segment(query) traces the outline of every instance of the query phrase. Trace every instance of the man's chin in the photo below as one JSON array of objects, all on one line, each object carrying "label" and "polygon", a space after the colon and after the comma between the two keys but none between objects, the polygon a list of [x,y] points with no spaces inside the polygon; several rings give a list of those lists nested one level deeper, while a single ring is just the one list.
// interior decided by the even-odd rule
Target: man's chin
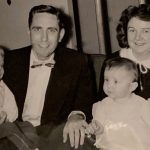
[{"label": "man's chin", "polygon": [[48,57],[50,57],[52,53],[51,54],[45,55],[39,55],[37,56],[39,60],[44,61],[48,59],[50,58]]}]

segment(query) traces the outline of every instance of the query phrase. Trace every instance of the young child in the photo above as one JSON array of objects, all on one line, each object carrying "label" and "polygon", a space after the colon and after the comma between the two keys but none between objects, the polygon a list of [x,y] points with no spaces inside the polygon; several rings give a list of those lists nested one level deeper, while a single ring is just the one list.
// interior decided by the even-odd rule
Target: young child
[{"label": "young child", "polygon": [[4,65],[4,52],[2,48],[0,48],[0,124],[1,124],[6,121],[12,122],[16,120],[18,116],[18,110],[15,100],[14,96],[3,81],[2,79],[4,72],[3,63]]},{"label": "young child", "polygon": [[[48,142],[47,141],[37,136],[36,129],[28,122],[22,122],[16,121],[16,120],[18,116],[18,110],[14,96],[3,81],[2,79],[4,72],[3,63],[4,65],[4,51],[2,47],[0,47],[0,149],[5,149],[5,150],[9,149],[9,150],[13,149],[22,150],[37,150],[40,148],[37,147],[42,147],[41,149],[46,150],[48,149],[43,145]],[[11,143],[7,142],[2,143],[2,142],[4,138],[6,138],[14,144],[12,145]]]},{"label": "young child", "polygon": [[108,97],[104,98],[103,100],[96,103],[93,106],[92,115],[93,113],[93,121],[89,125],[86,130],[88,133],[96,135],[96,141],[95,146],[103,150],[146,150],[150,149],[150,141],[149,143],[150,135],[150,100],[147,101],[141,97],[132,92],[137,88],[138,84],[138,70],[136,64],[130,60],[125,58],[121,58],[117,57],[109,60],[106,63],[106,67],[104,73],[104,82],[103,89]]}]

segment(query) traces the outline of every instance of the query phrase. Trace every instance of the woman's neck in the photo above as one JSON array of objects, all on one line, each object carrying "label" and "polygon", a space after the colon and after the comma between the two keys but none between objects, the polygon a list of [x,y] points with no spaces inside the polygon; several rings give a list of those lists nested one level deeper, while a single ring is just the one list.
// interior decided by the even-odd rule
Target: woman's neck
[{"label": "woman's neck", "polygon": [[150,59],[150,52],[144,53],[137,53],[133,51],[133,54],[136,59],[140,61],[142,61]]}]

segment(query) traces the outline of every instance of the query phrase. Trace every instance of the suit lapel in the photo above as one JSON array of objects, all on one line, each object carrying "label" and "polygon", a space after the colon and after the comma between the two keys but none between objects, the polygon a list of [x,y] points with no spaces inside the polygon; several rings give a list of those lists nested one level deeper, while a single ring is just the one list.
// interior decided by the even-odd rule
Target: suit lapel
[{"label": "suit lapel", "polygon": [[17,103],[18,103],[20,110],[19,114],[20,116],[18,117],[22,118],[22,114],[25,100],[27,91],[28,84],[29,74],[30,57],[31,48],[32,47],[28,47],[26,50],[26,51],[22,57],[22,61],[20,61],[20,64],[18,64],[20,68],[17,70],[21,71],[17,74],[19,76],[16,78],[18,82],[15,83],[18,84],[18,88],[17,91],[20,91],[19,95],[19,99]]},{"label": "suit lapel", "polygon": [[[68,91],[70,86],[69,82],[71,81],[71,75],[68,71],[69,68],[67,66],[65,61],[64,63],[61,57],[55,59],[56,62],[54,68],[52,70],[48,85],[46,94],[45,98],[45,102],[43,110],[42,118],[42,122],[46,122],[43,120],[49,120],[55,116],[59,113],[62,106],[64,102],[64,98]],[[63,55],[58,55],[61,56]],[[67,81],[67,85],[66,83]]]},{"label": "suit lapel", "polygon": [[19,119],[21,119],[23,108],[24,103],[26,95],[28,82],[29,72],[29,67],[30,57],[31,47],[28,47],[17,50],[13,50],[13,51],[8,53],[6,57],[7,59],[5,63],[6,63],[6,70],[4,78],[7,85],[13,93],[15,96],[16,101],[18,106],[19,115]]}]

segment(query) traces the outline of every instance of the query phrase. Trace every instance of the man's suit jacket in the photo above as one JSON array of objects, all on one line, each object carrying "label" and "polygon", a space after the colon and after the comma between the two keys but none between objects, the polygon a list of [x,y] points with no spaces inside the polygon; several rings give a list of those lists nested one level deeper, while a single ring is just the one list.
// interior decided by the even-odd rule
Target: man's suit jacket
[{"label": "man's suit jacket", "polygon": [[[95,91],[96,93],[95,86],[91,72],[88,65],[88,60],[86,56],[74,50],[69,49],[58,46],[55,52],[55,56],[54,58],[56,62],[54,67],[52,70],[47,89],[45,97],[45,101],[41,120],[41,124],[45,124],[50,122],[59,123],[67,119],[69,113],[73,110],[81,110],[86,114],[87,118],[91,118],[91,110],[93,102],[95,102]],[[5,70],[4,81],[13,93],[16,99],[19,111],[19,121],[22,117],[23,107],[27,91],[28,80],[29,76],[30,55],[31,51],[31,46],[29,46],[24,48],[8,51],[5,52],[5,62],[4,68]]]}]

